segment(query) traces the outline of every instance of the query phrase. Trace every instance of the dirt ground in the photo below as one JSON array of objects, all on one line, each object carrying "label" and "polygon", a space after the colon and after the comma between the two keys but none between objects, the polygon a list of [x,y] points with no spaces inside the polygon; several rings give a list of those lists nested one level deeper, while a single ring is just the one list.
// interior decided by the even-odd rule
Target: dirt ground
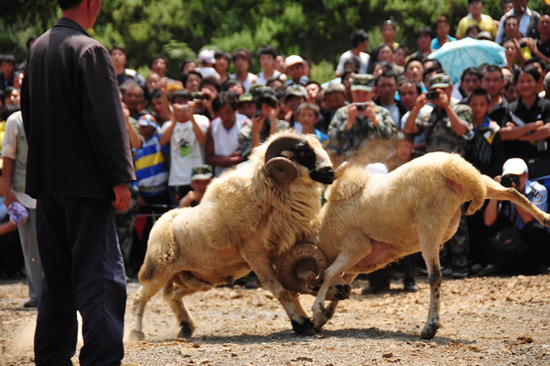
[{"label": "dirt ground", "polygon": [[[293,334],[287,317],[277,300],[264,289],[249,290],[238,287],[224,287],[190,296],[185,300],[197,323],[197,329],[191,341],[174,339],[178,329],[175,319],[160,295],[155,296],[147,306],[144,321],[145,342],[126,343],[126,355],[123,361],[125,365],[240,365],[304,365],[308,366],[373,365],[530,365],[550,365],[550,275],[528,277],[522,276],[511,277],[473,278],[461,280],[444,280],[442,294],[442,320],[444,326],[432,341],[420,340],[419,334],[426,318],[428,309],[429,287],[424,276],[418,279],[420,290],[416,294],[399,291],[400,283],[392,283],[392,291],[379,295],[360,295],[360,288],[365,282],[356,280],[351,299],[341,302],[335,316],[317,336],[301,337]],[[33,360],[32,341],[36,311],[22,308],[27,295],[23,282],[0,282],[0,365],[31,365]],[[126,317],[126,334],[134,323],[131,317],[133,295],[140,284],[134,281],[128,285],[129,295]],[[301,296],[302,302],[309,309],[314,298],[309,296]]]}]

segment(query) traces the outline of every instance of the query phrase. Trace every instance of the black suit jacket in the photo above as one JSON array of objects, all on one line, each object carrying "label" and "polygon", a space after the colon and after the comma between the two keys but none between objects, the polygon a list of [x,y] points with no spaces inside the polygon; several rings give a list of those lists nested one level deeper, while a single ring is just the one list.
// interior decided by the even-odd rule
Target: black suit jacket
[{"label": "black suit jacket", "polygon": [[22,89],[21,107],[29,147],[27,164],[26,191],[33,196],[39,194],[53,194],[80,197],[110,199],[114,197],[112,187],[120,183],[135,180],[133,161],[123,116],[115,71],[107,50],[98,42],[92,39],[78,23],[66,18],[60,18],[54,27],[38,38],[30,51]]}]

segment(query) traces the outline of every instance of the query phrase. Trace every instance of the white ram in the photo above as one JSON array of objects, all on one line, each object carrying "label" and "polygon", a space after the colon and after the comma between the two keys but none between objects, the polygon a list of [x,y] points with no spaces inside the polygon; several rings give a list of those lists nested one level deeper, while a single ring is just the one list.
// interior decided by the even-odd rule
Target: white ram
[{"label": "white ram", "polygon": [[[320,214],[317,245],[299,245],[280,259],[278,270],[279,280],[285,287],[294,291],[316,295],[312,310],[314,326],[318,331],[333,315],[338,301],[350,296],[350,286],[335,285],[334,281],[342,275],[348,285],[359,273],[369,273],[403,257],[420,251],[428,268],[430,288],[430,307],[427,322],[421,333],[421,338],[432,339],[440,325],[439,319],[441,275],[439,257],[440,247],[456,233],[461,213],[461,204],[470,201],[466,214],[471,214],[480,209],[486,199],[508,200],[526,209],[541,223],[550,227],[550,215],[538,209],[523,195],[513,188],[505,188],[489,177],[482,174],[459,155],[437,152],[417,158],[386,175],[369,175],[364,168],[355,167],[349,168],[327,190],[327,202]],[[326,308],[323,303],[327,300],[333,300]],[[312,258],[321,258],[316,265]]]}]

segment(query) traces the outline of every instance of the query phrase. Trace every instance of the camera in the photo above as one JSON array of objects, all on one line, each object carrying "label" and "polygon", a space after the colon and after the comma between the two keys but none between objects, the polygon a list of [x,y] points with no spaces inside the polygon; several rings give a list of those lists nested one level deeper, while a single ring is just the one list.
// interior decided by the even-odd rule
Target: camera
[{"label": "camera", "polygon": [[368,104],[364,102],[360,103],[362,102],[355,102],[357,103],[353,103],[357,108],[357,110],[365,110],[367,108]]},{"label": "camera", "polygon": [[426,92],[426,98],[431,100],[440,98],[439,97],[439,92],[435,90],[434,91],[430,91]]},{"label": "camera", "polygon": [[501,181],[501,185],[508,188],[513,186],[511,185],[513,184],[517,187],[519,183],[519,177],[518,175],[510,174],[505,174],[507,175],[503,175]]},{"label": "camera", "polygon": [[524,41],[520,41],[519,44],[520,47],[522,48],[527,46],[527,43]]},{"label": "camera", "polygon": [[202,92],[193,92],[192,94],[193,100],[198,101],[205,100],[209,100],[210,98],[210,96],[209,95]]}]

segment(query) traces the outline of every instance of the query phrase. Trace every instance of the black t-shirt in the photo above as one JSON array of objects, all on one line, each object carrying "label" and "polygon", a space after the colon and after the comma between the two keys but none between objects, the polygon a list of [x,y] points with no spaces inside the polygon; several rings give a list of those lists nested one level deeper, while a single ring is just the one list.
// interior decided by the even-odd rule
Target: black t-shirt
[{"label": "black t-shirt", "polygon": [[[528,108],[524,105],[521,97],[516,101],[510,103],[508,109],[510,121],[518,124],[518,120],[528,123],[540,120],[546,123],[550,123],[550,100],[544,99],[537,97],[532,106]],[[505,141],[505,148],[507,157],[519,157],[527,161],[530,159],[550,156],[550,150],[549,148],[550,138],[540,142],[522,141]]]}]

